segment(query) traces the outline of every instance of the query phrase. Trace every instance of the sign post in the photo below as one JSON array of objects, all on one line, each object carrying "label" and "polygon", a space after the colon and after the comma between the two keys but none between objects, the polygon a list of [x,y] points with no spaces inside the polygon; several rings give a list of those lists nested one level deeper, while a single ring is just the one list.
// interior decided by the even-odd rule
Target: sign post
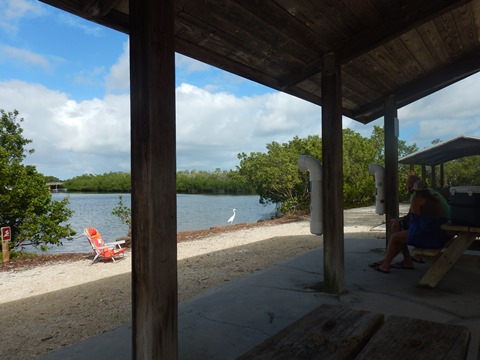
[{"label": "sign post", "polygon": [[2,248],[3,260],[4,263],[9,262],[9,248],[8,243],[11,239],[11,228],[9,227],[1,227],[0,231],[1,231]]}]

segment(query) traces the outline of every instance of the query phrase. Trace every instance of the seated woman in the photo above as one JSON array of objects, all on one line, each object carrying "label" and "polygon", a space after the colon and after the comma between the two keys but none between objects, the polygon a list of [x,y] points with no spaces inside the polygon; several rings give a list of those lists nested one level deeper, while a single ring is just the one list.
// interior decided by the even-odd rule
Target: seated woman
[{"label": "seated woman", "polygon": [[[408,249],[408,245],[425,248],[442,248],[447,240],[445,233],[441,230],[441,226],[446,220],[443,206],[439,199],[430,192],[425,182],[421,180],[415,183],[413,187],[415,194],[412,200],[411,204],[408,230],[404,230],[394,233],[391,237],[387,247],[386,255],[384,260],[369,265],[379,272],[388,273],[391,268],[414,269],[413,262]],[[401,251],[403,256],[403,261],[393,264],[392,261]]]}]

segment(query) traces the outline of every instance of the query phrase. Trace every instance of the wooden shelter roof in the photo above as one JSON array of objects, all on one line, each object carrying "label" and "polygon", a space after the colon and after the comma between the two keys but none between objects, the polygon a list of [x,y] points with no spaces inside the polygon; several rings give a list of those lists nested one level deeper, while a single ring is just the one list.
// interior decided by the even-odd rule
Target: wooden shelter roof
[{"label": "wooden shelter roof", "polygon": [[[175,51],[203,62],[322,106],[321,78],[323,67],[323,55],[334,52],[341,65],[342,85],[342,114],[365,124],[384,115],[384,100],[393,94],[398,108],[406,105],[479,71],[480,67],[480,0],[436,0],[432,1],[394,0],[370,0],[366,1],[336,0],[299,1],[295,0],[176,0],[175,5]],[[125,33],[129,33],[129,0],[40,0],[56,7]]]},{"label": "wooden shelter roof", "polygon": [[422,165],[433,166],[445,163],[452,160],[475,155],[480,155],[480,138],[461,136],[446,141],[408,155],[400,159],[399,163],[415,165]]}]

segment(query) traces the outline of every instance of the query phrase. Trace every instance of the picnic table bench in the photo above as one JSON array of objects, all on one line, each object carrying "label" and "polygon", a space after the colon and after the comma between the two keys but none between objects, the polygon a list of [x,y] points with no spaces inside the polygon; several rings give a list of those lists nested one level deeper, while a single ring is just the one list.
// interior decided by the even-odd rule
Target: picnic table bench
[{"label": "picnic table bench", "polygon": [[418,359],[441,360],[454,360],[465,359],[470,341],[470,330],[463,326],[445,324],[399,316],[389,316],[384,322],[384,315],[360,310],[354,310],[342,305],[322,305],[320,306],[241,356],[238,360],[265,360],[269,359],[282,360],[309,359],[352,359],[359,360],[365,359],[413,360]]},{"label": "picnic table bench", "polygon": [[480,236],[480,228],[461,225],[457,225],[450,223],[443,224],[441,228],[454,237],[447,243],[443,249],[413,249],[412,254],[424,256],[434,256],[435,260],[421,279],[418,284],[422,286],[435,287],[439,282],[454,266],[466,250],[470,248],[478,236]]}]

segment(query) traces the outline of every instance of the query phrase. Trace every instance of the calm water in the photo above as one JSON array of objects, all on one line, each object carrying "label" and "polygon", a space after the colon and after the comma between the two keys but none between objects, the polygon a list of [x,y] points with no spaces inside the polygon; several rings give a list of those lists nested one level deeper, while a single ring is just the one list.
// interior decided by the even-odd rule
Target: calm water
[{"label": "calm water", "polygon": [[[177,232],[205,229],[216,226],[227,226],[227,221],[233,213],[231,209],[236,208],[236,216],[234,220],[234,224],[246,222],[255,222],[261,219],[268,219],[275,215],[275,208],[272,204],[266,207],[258,203],[259,197],[250,195],[190,195],[178,194],[177,199]],[[84,228],[92,226],[97,228],[106,241],[113,241],[117,238],[127,234],[127,226],[121,223],[119,219],[111,214],[113,208],[117,206],[120,194],[68,194],[70,201],[69,207],[75,212],[69,222],[78,235],[82,234]],[[71,241],[64,241],[64,247],[54,247],[48,251],[49,253],[68,252],[87,252],[91,251],[89,244],[84,236],[80,236]],[[130,194],[121,194],[125,205],[130,207],[131,201]],[[61,200],[67,195],[63,193],[56,193],[52,194],[53,200]]]}]

